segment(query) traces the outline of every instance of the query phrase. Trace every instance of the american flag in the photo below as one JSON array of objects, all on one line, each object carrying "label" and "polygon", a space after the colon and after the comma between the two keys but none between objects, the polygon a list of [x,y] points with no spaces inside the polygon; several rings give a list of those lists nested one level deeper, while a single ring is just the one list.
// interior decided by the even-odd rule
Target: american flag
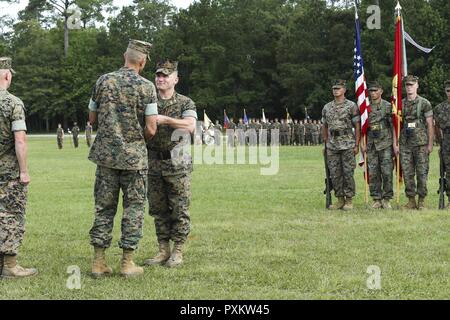
[{"label": "american flag", "polygon": [[227,115],[225,109],[224,112],[224,129],[228,129],[230,122],[230,121]]},{"label": "american flag", "polygon": [[365,76],[363,64],[363,60],[361,48],[360,37],[360,26],[358,14],[355,9],[355,17],[356,37],[354,53],[354,68],[355,86],[357,102],[360,111],[361,121],[361,132],[363,136],[366,135],[368,127],[368,119],[370,111],[370,105],[368,91]]}]

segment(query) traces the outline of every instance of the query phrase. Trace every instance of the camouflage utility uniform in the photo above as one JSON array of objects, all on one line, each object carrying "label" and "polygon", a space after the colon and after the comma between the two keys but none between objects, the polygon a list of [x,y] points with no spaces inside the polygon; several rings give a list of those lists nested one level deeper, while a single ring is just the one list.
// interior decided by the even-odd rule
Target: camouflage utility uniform
[{"label": "camouflage utility uniform", "polygon": [[74,126],[72,129],[73,141],[75,149],[76,148],[78,148],[79,142],[78,137],[80,129],[79,128],[76,124],[76,122]]},{"label": "camouflage utility uniform", "polygon": [[357,105],[353,102],[346,99],[343,103],[338,104],[334,101],[330,102],[324,106],[322,113],[322,120],[324,124],[328,126],[329,134],[328,142],[326,146],[327,152],[328,164],[331,176],[332,184],[335,191],[335,196],[339,198],[345,197],[352,199],[355,195],[355,190],[354,171],[356,164],[354,153],[355,141],[355,137],[352,131],[353,126],[360,121],[359,111]]},{"label": "camouflage utility uniform", "polygon": [[370,195],[375,200],[389,200],[393,198],[393,156],[392,109],[391,104],[382,99],[380,104],[371,103],[371,111],[369,114],[369,127],[367,135],[367,152],[369,179]]},{"label": "camouflage utility uniform", "polygon": [[[430,102],[421,96],[417,96],[415,100],[411,101],[403,98],[403,105],[402,109],[403,117],[403,127],[400,134],[399,144],[400,148],[400,156],[405,185],[405,192],[408,198],[414,198],[417,193],[421,199],[427,197],[427,181],[429,169],[429,156],[427,151],[428,137],[426,119],[433,116],[433,111]],[[417,188],[416,185],[415,177],[417,177]]]},{"label": "camouflage utility uniform", "polygon": [[18,98],[11,94],[6,90],[0,88],[0,189],[0,255],[16,255],[24,237],[25,229],[25,212],[27,200],[27,187],[19,182],[19,164],[16,156],[14,132],[27,130],[25,120],[25,112],[23,102]]},{"label": "camouflage utility uniform", "polygon": [[59,149],[62,149],[63,148],[63,144],[64,134],[63,128],[57,128],[57,144]]},{"label": "camouflage utility uniform", "polygon": [[117,209],[120,189],[123,193],[122,235],[119,244],[119,248],[135,250],[142,235],[143,216],[145,208],[145,201],[148,165],[146,144],[144,136],[145,116],[157,115],[156,89],[150,81],[140,76],[131,69],[124,67],[117,71],[101,76],[95,86],[89,107],[91,111],[97,112],[98,118],[98,132],[89,154],[89,159],[97,164],[96,178],[94,191],[95,203],[95,220],[90,233],[92,246],[106,248],[111,244],[114,219]]},{"label": "camouflage utility uniform", "polygon": [[[158,126],[157,134],[147,143],[149,168],[148,173],[148,190],[149,212],[154,219],[158,242],[167,242],[171,240],[176,243],[184,244],[190,231],[190,221],[189,208],[191,196],[191,173],[193,169],[191,156],[182,152],[182,146],[190,140],[189,136],[184,139],[171,139],[175,130],[169,126]],[[158,114],[178,119],[190,117],[197,119],[197,114],[194,102],[188,97],[176,93],[168,100],[158,99]]]},{"label": "camouflage utility uniform", "polygon": [[[450,202],[450,101],[447,100],[436,106],[433,112],[435,121],[438,128],[442,131],[441,140],[441,149],[444,162],[446,177],[447,178],[446,191],[448,197]],[[446,86],[446,90],[450,90],[450,81],[448,81],[448,86]]]},{"label": "camouflage utility uniform", "polygon": [[92,130],[93,130],[91,125],[87,125],[85,131],[86,138],[86,142],[89,148],[91,146],[92,140]]}]

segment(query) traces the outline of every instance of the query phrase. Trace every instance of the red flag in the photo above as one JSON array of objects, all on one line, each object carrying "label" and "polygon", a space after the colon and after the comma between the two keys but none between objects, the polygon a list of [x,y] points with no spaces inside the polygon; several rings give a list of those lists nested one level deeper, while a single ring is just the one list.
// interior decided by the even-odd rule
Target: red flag
[{"label": "red flag", "polygon": [[[399,3],[396,8],[397,12],[396,22],[395,41],[394,62],[394,66],[392,84],[392,98],[391,98],[393,117],[393,122],[395,130],[395,134],[398,142],[402,123],[402,90],[403,68],[404,46],[402,25],[401,8]],[[398,179],[401,183],[402,179],[402,170],[398,160],[394,162],[397,168],[397,162],[399,167],[398,169],[399,175]]]},{"label": "red flag", "polygon": [[397,140],[401,128],[402,118],[402,82],[403,74],[402,76],[403,44],[403,35],[402,28],[401,15],[399,14],[396,20],[395,45],[394,58],[394,67],[392,85],[392,99],[391,99],[393,114],[393,121],[397,138]]}]

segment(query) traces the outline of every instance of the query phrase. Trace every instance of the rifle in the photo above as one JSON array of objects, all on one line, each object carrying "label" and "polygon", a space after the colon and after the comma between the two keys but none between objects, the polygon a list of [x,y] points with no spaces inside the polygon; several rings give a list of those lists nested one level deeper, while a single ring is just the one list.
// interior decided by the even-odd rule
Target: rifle
[{"label": "rifle", "polygon": [[438,192],[439,196],[439,209],[442,209],[441,210],[445,208],[445,194],[447,181],[446,177],[445,166],[443,155],[443,142],[441,139],[440,151],[439,149],[440,165],[440,171],[439,188]]},{"label": "rifle", "polygon": [[332,204],[331,190],[332,191],[333,190],[332,181],[330,175],[330,171],[328,166],[327,155],[326,142],[325,144],[324,155],[325,171],[326,175],[325,182],[325,189],[323,192],[326,196],[326,209],[330,209],[329,208]]}]

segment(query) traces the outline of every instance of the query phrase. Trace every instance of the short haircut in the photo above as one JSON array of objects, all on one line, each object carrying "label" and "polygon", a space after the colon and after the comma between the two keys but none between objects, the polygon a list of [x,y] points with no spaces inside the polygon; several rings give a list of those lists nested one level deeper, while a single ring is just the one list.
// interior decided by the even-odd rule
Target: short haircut
[{"label": "short haircut", "polygon": [[146,54],[130,48],[127,48],[126,53],[125,51],[126,60],[130,63],[137,65],[138,64],[144,59],[146,59]]}]

